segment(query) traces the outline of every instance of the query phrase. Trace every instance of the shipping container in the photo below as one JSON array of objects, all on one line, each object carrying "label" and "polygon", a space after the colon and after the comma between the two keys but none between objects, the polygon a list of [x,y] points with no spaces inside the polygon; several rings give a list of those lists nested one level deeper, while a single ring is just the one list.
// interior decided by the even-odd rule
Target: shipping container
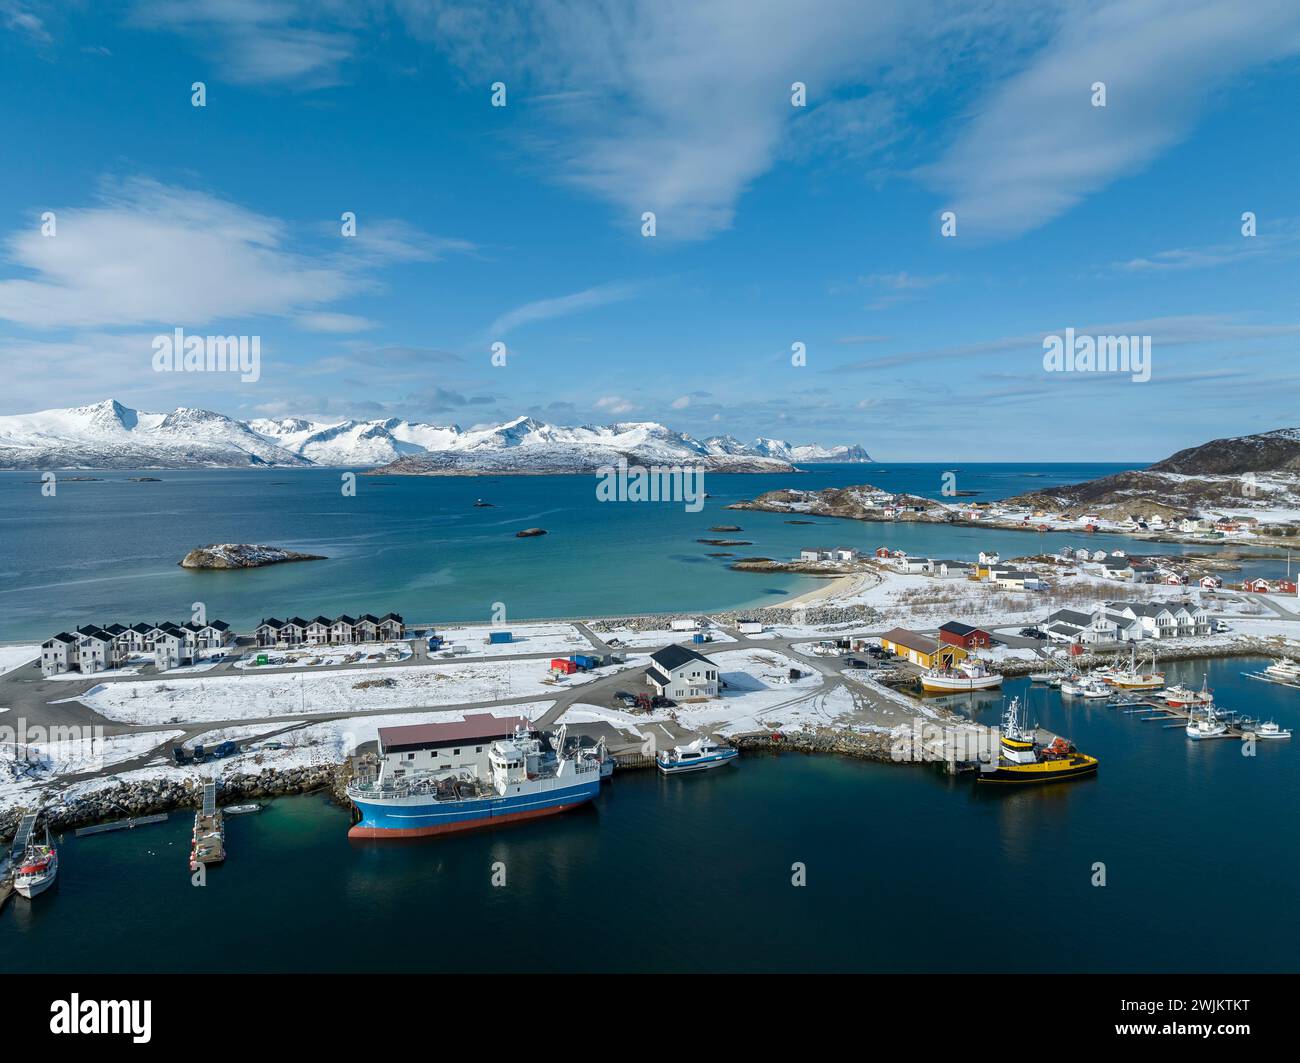
[{"label": "shipping container", "polygon": [[693,631],[697,629],[698,625],[697,621],[693,620],[673,620],[671,623],[671,629],[675,631]]},{"label": "shipping container", "polygon": [[508,631],[498,631],[494,632],[490,632],[487,640],[489,644],[506,644],[512,642],[512,634]]},{"label": "shipping container", "polygon": [[551,670],[568,674],[574,674],[578,669],[578,665],[574,661],[563,658],[556,658],[551,660]]}]

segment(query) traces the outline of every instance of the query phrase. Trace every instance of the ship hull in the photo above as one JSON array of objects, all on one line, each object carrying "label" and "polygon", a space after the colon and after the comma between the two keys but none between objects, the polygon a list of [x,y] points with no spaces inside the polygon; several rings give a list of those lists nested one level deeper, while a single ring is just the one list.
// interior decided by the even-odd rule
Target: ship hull
[{"label": "ship hull", "polygon": [[600,780],[596,778],[576,785],[498,797],[441,803],[428,797],[383,801],[352,798],[362,818],[348,830],[350,838],[399,838],[430,837],[498,826],[565,812],[588,802],[600,792]]},{"label": "ship hull", "polygon": [[57,876],[57,872],[45,875],[25,878],[21,877],[15,880],[14,889],[22,897],[29,899],[42,893],[53,885]]},{"label": "ship hull", "polygon": [[1039,785],[1075,779],[1096,774],[1099,762],[1093,757],[1083,757],[1080,763],[1044,762],[1019,766],[1002,765],[990,772],[980,772],[976,782],[1000,785]]},{"label": "ship hull", "polygon": [[995,688],[1001,685],[1002,679],[1001,675],[971,678],[967,677],[934,677],[922,675],[921,680],[923,689],[928,692],[962,692]]}]

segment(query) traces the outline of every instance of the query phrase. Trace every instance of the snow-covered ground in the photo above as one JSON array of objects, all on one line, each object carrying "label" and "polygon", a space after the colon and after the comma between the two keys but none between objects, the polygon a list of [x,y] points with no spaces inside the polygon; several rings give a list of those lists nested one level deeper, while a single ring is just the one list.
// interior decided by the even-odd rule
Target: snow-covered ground
[{"label": "snow-covered ground", "polygon": [[139,724],[214,721],[395,709],[493,701],[526,696],[544,696],[618,670],[644,665],[644,658],[631,657],[626,665],[573,675],[558,681],[551,677],[546,660],[443,663],[388,668],[381,671],[362,670],[242,675],[174,680],[166,679],[98,685],[76,698],[111,720]]},{"label": "snow-covered ground", "polygon": [[0,675],[13,670],[40,658],[40,650],[39,644],[30,646],[6,646],[0,647]]},{"label": "snow-covered ground", "polygon": [[[381,643],[370,643],[362,645],[335,645],[284,650],[268,649],[251,649],[234,664],[234,668],[247,669],[270,666],[277,667],[315,667],[390,661],[409,660],[413,654],[411,644],[405,641]],[[256,661],[259,655],[267,655],[268,666],[259,666]],[[173,669],[167,675],[175,675],[185,669]]]},{"label": "snow-covered ground", "polygon": [[575,724],[599,722],[607,723],[640,738],[643,734],[641,728],[653,723],[668,719],[665,710],[659,710],[646,714],[635,714],[615,709],[580,703],[576,703],[568,708],[559,718],[560,723]]},{"label": "snow-covered ground", "polygon": [[814,719],[827,722],[829,706],[806,700],[824,684],[821,675],[815,672],[794,680],[789,679],[789,669],[807,670],[804,664],[782,653],[758,649],[743,649],[710,654],[727,686],[719,698],[701,703],[681,703],[672,712],[681,725],[699,731],[716,730],[720,735],[767,729],[786,729]]},{"label": "snow-covered ground", "polygon": [[[455,645],[463,645],[468,652],[454,655],[456,659],[535,654],[548,654],[558,657],[574,654],[594,654],[596,648],[571,624],[559,623],[513,624],[504,622],[500,625],[435,628],[433,632],[444,639],[444,651]],[[512,636],[512,642],[491,644],[486,643],[489,631],[509,631]],[[441,658],[441,651],[434,651]]]},{"label": "snow-covered ground", "polygon": [[66,776],[101,770],[140,757],[155,747],[178,738],[184,732],[169,730],[144,732],[104,737],[93,733],[84,738],[63,740],[50,743],[34,743],[16,748],[13,744],[0,745],[0,809],[23,804],[26,797]]},{"label": "snow-covered ground", "polygon": [[706,632],[712,639],[701,648],[692,642],[693,632],[674,631],[670,629],[642,630],[635,630],[627,628],[619,628],[608,631],[595,630],[596,635],[608,644],[611,639],[617,639],[621,645],[615,648],[658,648],[676,643],[680,643],[706,652],[709,645],[736,642],[734,638],[718,628],[709,628]]}]

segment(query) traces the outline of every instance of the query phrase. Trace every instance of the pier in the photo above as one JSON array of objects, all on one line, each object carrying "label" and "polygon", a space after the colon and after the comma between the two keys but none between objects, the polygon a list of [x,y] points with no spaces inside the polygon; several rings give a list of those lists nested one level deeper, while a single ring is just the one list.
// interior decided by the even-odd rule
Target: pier
[{"label": "pier", "polygon": [[75,829],[75,836],[79,837],[126,829],[132,829],[137,826],[165,822],[168,818],[168,812],[154,814],[97,824]]}]

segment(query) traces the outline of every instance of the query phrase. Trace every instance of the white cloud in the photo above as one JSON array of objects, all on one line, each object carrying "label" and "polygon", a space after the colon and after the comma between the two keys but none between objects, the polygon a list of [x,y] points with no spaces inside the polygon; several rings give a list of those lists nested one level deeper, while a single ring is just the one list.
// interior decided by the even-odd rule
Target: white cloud
[{"label": "white cloud", "polygon": [[392,258],[433,257],[446,243],[430,237],[424,246],[409,232],[403,244],[379,225],[380,234],[355,246],[339,237],[338,247],[312,257],[287,248],[291,230],[287,224],[203,192],[168,186],[145,178],[104,185],[99,202],[91,206],[55,208],[58,235],[44,236],[37,221],[8,237],[3,246],[8,263],[30,276],[0,280],[0,319],[39,329],[182,324],[187,327],[260,315],[298,315],[304,327],[323,327],[330,331],[354,331],[369,324],[359,317],[321,313],[325,305],[375,287],[371,273]]},{"label": "white cloud", "polygon": [[[959,234],[1008,238],[1046,223],[1121,176],[1138,171],[1188,134],[1209,98],[1246,69],[1300,51],[1300,9],[1290,0],[1261,0],[1248,4],[1211,0],[1116,0],[1068,8],[1054,39],[1024,69],[995,88],[940,162],[917,171],[947,197],[941,208],[957,211]],[[1105,83],[1107,106],[1092,106],[1091,85]]]},{"label": "white cloud", "polygon": [[364,331],[377,327],[376,323],[363,317],[342,313],[320,312],[311,312],[298,315],[294,322],[301,328],[308,331],[327,333],[350,333]]},{"label": "white cloud", "polygon": [[319,88],[339,82],[338,67],[353,54],[357,42],[351,33],[337,29],[323,30],[308,24],[319,14],[341,15],[345,10],[331,4],[297,4],[290,0],[139,0],[132,9],[131,22],[144,28],[175,31],[194,39],[202,48],[220,58],[220,77],[234,83],[280,83],[302,88]]},{"label": "white cloud", "polygon": [[674,410],[678,410],[688,408],[691,404],[691,397],[688,395],[683,395],[674,400],[671,404],[671,406]]},{"label": "white cloud", "polygon": [[6,28],[20,32],[26,35],[33,41],[39,44],[47,44],[52,42],[52,37],[41,19],[16,0],[0,0],[0,17]]},{"label": "white cloud", "polygon": [[[738,195],[772,164],[788,125],[800,116],[790,103],[790,84],[803,80],[816,101],[849,72],[871,73],[893,58],[909,25],[923,27],[933,4],[898,0],[806,0],[798,4],[741,0],[630,0],[621,4],[545,0],[490,7],[453,0],[431,4],[399,0],[397,6],[417,34],[439,43],[475,84],[506,79],[522,109],[541,93],[549,101],[524,112],[531,133],[560,179],[615,205],[634,232],[642,211],[655,210],[660,237],[699,238],[730,226]],[[885,101],[851,111],[863,134],[878,130],[889,116]]]},{"label": "white cloud", "polygon": [[565,316],[632,297],[637,289],[632,285],[608,284],[593,287],[563,296],[533,301],[515,308],[501,315],[493,321],[488,331],[493,338],[501,338],[519,327],[540,321]]},{"label": "white cloud", "polygon": [[594,404],[594,408],[603,412],[618,415],[630,412],[636,409],[635,404],[630,401],[619,396],[605,396],[598,399]]}]

